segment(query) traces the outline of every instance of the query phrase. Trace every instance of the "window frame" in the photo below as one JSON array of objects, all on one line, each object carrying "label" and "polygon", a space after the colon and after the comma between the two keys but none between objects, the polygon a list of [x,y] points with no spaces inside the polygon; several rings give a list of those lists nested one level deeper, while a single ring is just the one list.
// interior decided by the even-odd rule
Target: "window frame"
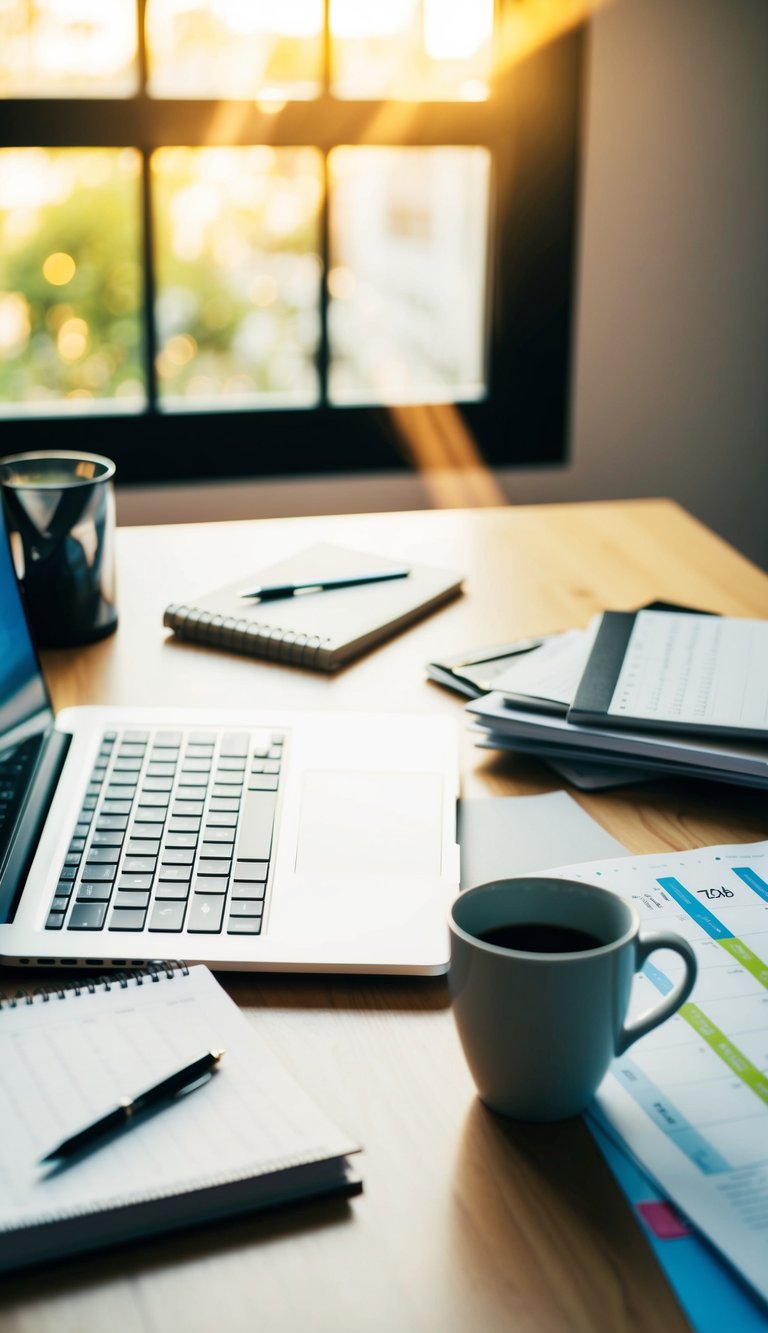
[{"label": "window frame", "polygon": [[[145,91],[143,42],[139,44],[140,91],[128,98],[12,98],[0,100],[0,147],[135,147],[141,152],[144,292],[143,321],[147,407],[138,413],[3,417],[5,437],[15,450],[50,448],[54,423],[57,447],[108,453],[117,463],[121,483],[406,470],[416,465],[400,427],[409,407],[322,405],[290,409],[255,406],[246,410],[159,411],[155,385],[154,269],[149,169],[151,152],[163,146],[231,146],[266,143],[274,147],[316,147],[326,159],[333,146],[486,146],[490,152],[492,184],[488,262],[487,398],[455,407],[486,464],[499,467],[564,463],[567,447],[585,31],[579,26],[495,77],[488,101],[408,103],[415,110],[397,137],[387,133],[382,101],[337,100],[325,89],[317,99],[289,102],[272,114],[252,102],[151,98]],[[321,296],[320,381],[324,396],[328,360],[327,291],[324,277]],[[323,270],[328,268],[328,213],[326,193],[321,222]]]}]

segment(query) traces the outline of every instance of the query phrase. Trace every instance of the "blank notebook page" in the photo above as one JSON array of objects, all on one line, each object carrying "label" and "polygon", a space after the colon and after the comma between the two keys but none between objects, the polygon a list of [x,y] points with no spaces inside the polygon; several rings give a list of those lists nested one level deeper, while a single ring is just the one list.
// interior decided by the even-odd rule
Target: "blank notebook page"
[{"label": "blank notebook page", "polygon": [[[253,1177],[294,1166],[343,1156],[356,1150],[293,1080],[206,968],[201,966],[126,986],[98,984],[97,989],[4,1009],[0,1015],[0,1064],[4,1089],[0,1104],[0,1231],[81,1212],[99,1210]],[[64,1169],[38,1166],[40,1158],[68,1136],[110,1110],[122,1096],[134,1095],[213,1048],[227,1051],[209,1082],[118,1134]]]}]

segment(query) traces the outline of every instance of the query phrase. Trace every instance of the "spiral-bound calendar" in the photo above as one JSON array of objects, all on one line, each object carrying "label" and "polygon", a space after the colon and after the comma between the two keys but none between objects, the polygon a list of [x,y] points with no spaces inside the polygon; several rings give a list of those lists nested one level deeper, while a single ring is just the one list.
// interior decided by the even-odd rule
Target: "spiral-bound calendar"
[{"label": "spiral-bound calendar", "polygon": [[[4,1089],[0,1104],[0,1272],[18,1267],[321,1193],[353,1194],[361,1188],[346,1159],[358,1149],[352,1140],[331,1123],[285,1069],[205,967],[167,966],[128,976],[116,975],[3,1001],[0,1017],[0,1064]],[[211,1048],[226,1051],[211,1081],[64,1165],[41,1164],[41,1159],[65,1137],[96,1120],[124,1097],[133,1096]]]}]

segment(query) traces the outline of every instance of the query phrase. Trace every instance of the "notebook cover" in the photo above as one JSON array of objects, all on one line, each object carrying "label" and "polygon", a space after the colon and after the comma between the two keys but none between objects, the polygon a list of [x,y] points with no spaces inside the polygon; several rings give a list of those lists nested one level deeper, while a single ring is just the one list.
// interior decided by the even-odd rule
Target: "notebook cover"
[{"label": "notebook cover", "polygon": [[274,565],[243,576],[224,586],[187,603],[174,603],[166,609],[163,623],[180,636],[275,660],[331,671],[460,592],[462,578],[456,573],[421,565],[412,566],[407,578],[324,591],[316,591],[264,602],[243,599],[243,592],[259,584],[359,574],[397,568],[402,562],[327,544],[315,544]]}]

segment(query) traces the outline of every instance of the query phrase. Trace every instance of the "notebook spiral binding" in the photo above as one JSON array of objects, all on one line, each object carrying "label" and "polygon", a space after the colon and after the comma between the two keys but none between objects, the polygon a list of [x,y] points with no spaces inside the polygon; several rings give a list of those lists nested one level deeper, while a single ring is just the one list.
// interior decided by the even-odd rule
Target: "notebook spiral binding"
[{"label": "notebook spiral binding", "polygon": [[72,995],[78,996],[85,991],[93,995],[99,987],[108,992],[116,985],[125,990],[132,981],[141,986],[147,980],[157,984],[162,976],[172,980],[178,972],[187,976],[190,970],[185,962],[177,960],[159,960],[137,970],[121,971],[82,978],[60,987],[39,987],[31,991],[20,991],[13,995],[0,993],[0,1009],[14,1009],[23,1005],[31,1005],[39,1001],[47,1004],[52,997],[63,1000]]},{"label": "notebook spiral binding", "polygon": [[258,622],[245,618],[226,617],[183,605],[173,604],[166,609],[163,619],[164,625],[187,639],[299,666],[313,667],[319,655],[330,646],[331,640],[327,637],[303,634],[264,622]]}]

